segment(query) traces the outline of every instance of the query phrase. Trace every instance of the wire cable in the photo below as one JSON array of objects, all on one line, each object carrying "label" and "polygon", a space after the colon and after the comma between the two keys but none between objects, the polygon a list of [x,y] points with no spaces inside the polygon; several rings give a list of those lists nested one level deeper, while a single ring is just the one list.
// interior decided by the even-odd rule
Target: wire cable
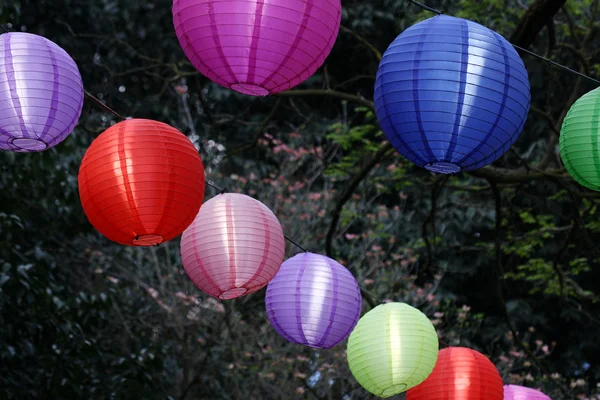
[{"label": "wire cable", "polygon": [[[513,47],[535,57],[536,57],[554,66],[589,80],[599,85],[600,85],[600,80],[598,80],[582,73],[565,66],[545,57],[517,45],[511,43]],[[431,7],[421,3],[414,0],[407,0],[411,3],[425,10],[429,11],[438,15],[442,15],[442,12]]]}]

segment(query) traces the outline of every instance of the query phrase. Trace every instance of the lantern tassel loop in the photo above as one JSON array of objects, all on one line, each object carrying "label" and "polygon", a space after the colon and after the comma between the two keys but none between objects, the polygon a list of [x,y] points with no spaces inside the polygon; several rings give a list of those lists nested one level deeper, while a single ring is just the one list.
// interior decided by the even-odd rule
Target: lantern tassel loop
[{"label": "lantern tassel loop", "polygon": [[[521,51],[545,61],[550,64],[556,67],[560,68],[584,78],[589,80],[595,83],[600,85],[600,80],[595,79],[582,73],[565,66],[547,58],[519,46],[511,43],[512,46]],[[443,13],[431,7],[413,0],[408,0],[409,2],[418,6],[421,8],[436,14],[439,15],[443,14]]]}]

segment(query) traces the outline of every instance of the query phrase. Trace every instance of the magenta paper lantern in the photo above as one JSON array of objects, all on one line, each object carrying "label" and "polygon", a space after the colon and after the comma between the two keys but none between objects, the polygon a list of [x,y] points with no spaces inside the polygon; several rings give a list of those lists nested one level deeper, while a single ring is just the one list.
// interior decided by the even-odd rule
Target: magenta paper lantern
[{"label": "magenta paper lantern", "polygon": [[285,251],[285,240],[280,223],[270,209],[260,202],[248,196],[241,194],[228,193],[218,195],[203,204],[194,221],[183,233],[180,247],[183,266],[189,277],[199,289],[212,296],[221,299],[231,299],[252,293],[262,288],[275,276],[283,260]]},{"label": "magenta paper lantern", "polygon": [[505,385],[504,388],[504,400],[552,400],[550,397],[541,392],[537,390],[522,386],[514,385]]},{"label": "magenta paper lantern", "polygon": [[347,338],[355,326],[360,316],[362,302],[360,289],[353,275],[343,266],[331,258],[321,255],[305,252],[297,255],[285,261],[277,274],[267,286],[265,301],[268,320],[278,333],[288,341],[316,348],[332,348]]},{"label": "magenta paper lantern", "polygon": [[189,60],[199,72],[218,84],[247,95],[264,96],[292,88],[308,79],[321,66],[333,47],[338,33],[341,19],[341,0],[173,0],[173,21],[179,42]]},{"label": "magenta paper lantern", "polygon": [[0,35],[0,149],[16,152],[34,152],[46,150],[60,143],[72,132],[80,117],[84,96],[82,79],[75,61],[59,46],[46,38],[34,34],[18,32],[11,32]]}]

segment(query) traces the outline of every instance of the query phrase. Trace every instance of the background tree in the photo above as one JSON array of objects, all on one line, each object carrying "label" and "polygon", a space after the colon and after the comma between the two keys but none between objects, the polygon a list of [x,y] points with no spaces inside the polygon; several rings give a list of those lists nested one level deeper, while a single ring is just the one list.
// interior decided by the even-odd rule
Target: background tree
[{"label": "background tree", "polygon": [[[401,0],[344,1],[342,27],[332,53],[318,73],[296,89],[268,98],[244,97],[211,83],[192,68],[179,46],[171,22],[171,1],[94,0],[10,0],[0,3],[0,21],[14,30],[41,34],[65,48],[79,64],[86,89],[126,117],[152,118],[171,124],[186,133],[202,154],[208,179],[230,191],[249,193],[269,206],[281,220],[285,232],[310,251],[328,254],[350,268],[364,290],[364,312],[382,301],[404,301],[420,308],[432,319],[444,344],[470,346],[490,356],[507,382],[541,388],[554,399],[598,399],[600,376],[600,325],[598,299],[600,294],[598,194],[576,184],[566,173],[558,155],[558,136],[565,113],[577,98],[595,87],[591,82],[523,53],[532,86],[532,107],[525,130],[511,150],[492,166],[446,178],[413,166],[391,149],[377,125],[372,100],[374,77],[382,53],[399,32],[433,14]],[[79,204],[76,179],[81,158],[93,139],[119,118],[87,101],[78,128],[63,144],[40,154],[0,153],[0,391],[2,398],[181,399],[373,399],[352,378],[345,361],[345,345],[321,352],[286,343],[268,324],[264,312],[264,291],[233,301],[215,301],[194,288],[180,264],[178,239],[155,248],[128,248],[102,238],[88,223]],[[431,0],[427,4],[446,13],[478,21],[520,45],[595,78],[600,79],[600,0]],[[288,257],[300,250],[289,244]],[[207,199],[217,193],[207,188]]]}]

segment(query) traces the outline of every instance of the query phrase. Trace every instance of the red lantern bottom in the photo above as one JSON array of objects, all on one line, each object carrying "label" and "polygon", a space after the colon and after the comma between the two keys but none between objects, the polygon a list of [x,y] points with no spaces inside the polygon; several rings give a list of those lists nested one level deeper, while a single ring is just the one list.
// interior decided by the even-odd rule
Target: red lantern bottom
[{"label": "red lantern bottom", "polygon": [[244,295],[249,290],[246,288],[233,288],[221,293],[218,297],[218,298],[224,300],[233,299]]},{"label": "red lantern bottom", "polygon": [[446,162],[436,162],[425,165],[425,169],[426,169],[432,172],[444,174],[448,174],[457,173],[461,171],[461,167],[455,164]]},{"label": "red lantern bottom", "polygon": [[43,141],[39,139],[33,138],[13,138],[10,143],[14,146],[21,150],[28,151],[39,151],[47,149],[47,144]]},{"label": "red lantern bottom", "polygon": [[266,96],[270,94],[269,90],[261,86],[253,84],[245,83],[236,83],[230,85],[230,89],[239,92],[243,94],[254,96]]},{"label": "red lantern bottom", "polygon": [[149,234],[137,236],[133,239],[132,239],[131,243],[136,246],[148,246],[157,245],[162,243],[164,239],[163,236],[159,235]]}]

